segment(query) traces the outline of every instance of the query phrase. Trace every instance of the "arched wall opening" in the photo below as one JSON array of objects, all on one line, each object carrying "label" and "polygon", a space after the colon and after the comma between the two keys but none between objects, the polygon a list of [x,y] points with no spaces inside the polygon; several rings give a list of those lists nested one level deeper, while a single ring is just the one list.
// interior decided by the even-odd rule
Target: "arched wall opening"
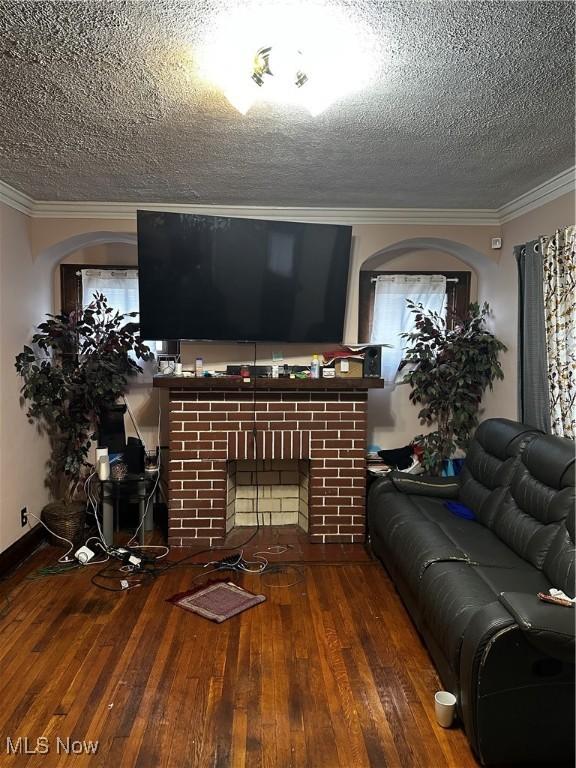
[{"label": "arched wall opening", "polygon": [[[489,301],[488,297],[497,279],[499,264],[467,245],[451,240],[431,237],[405,239],[387,246],[370,255],[359,265],[359,272],[382,269],[403,271],[434,270],[471,270],[471,301]],[[385,448],[396,448],[409,444],[415,436],[429,430],[417,418],[418,408],[410,403],[408,385],[386,385],[383,389],[369,392],[368,419],[369,443]]]},{"label": "arched wall opening", "polygon": [[416,251],[439,251],[448,253],[462,261],[472,269],[479,271],[491,266],[495,266],[495,262],[488,258],[482,253],[465,244],[443,238],[427,237],[407,239],[391,244],[372,254],[360,266],[360,270],[372,269],[399,255]]},{"label": "arched wall opening", "polygon": [[[53,312],[61,311],[61,297],[60,264],[68,264],[114,266],[137,266],[137,238],[134,233],[124,232],[96,231],[73,236],[51,246],[39,254],[39,259],[50,265]],[[148,450],[154,450],[157,443],[160,401],[164,404],[166,396],[152,386],[152,366],[146,366],[144,372],[130,382],[126,395],[140,434]],[[128,414],[125,418],[126,436],[139,436],[136,428]],[[167,418],[162,418],[163,426],[167,423]],[[161,442],[165,444],[163,429]]]}]

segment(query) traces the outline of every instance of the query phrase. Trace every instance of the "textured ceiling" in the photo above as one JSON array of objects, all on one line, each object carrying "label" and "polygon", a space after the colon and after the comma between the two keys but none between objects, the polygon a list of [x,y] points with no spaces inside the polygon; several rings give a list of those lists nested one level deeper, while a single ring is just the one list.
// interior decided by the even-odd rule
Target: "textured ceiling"
[{"label": "textured ceiling", "polygon": [[216,89],[199,80],[195,67],[197,47],[214,6],[222,10],[223,2],[176,2],[40,2],[0,2],[0,179],[37,200],[172,202],[235,205],[488,208],[499,206],[574,164],[574,2],[396,2],[340,1],[352,19],[356,13],[372,32],[377,54],[372,85],[337,102],[315,118],[302,109],[257,104],[244,116],[235,111]]}]

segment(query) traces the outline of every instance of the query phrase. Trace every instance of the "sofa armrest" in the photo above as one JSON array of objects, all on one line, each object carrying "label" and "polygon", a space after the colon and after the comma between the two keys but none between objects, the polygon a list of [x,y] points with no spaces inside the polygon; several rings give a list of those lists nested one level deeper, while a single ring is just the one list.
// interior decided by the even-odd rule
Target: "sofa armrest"
[{"label": "sofa armrest", "polygon": [[389,490],[412,495],[419,495],[450,499],[454,499],[458,498],[459,490],[459,482],[453,477],[435,477],[420,475],[413,475],[409,473],[393,470],[387,476],[390,486]]},{"label": "sofa armrest", "polygon": [[515,592],[505,592],[500,594],[500,601],[511,614],[529,642],[539,650],[549,656],[569,662],[574,664],[575,636],[575,607],[559,606],[542,601],[534,594]]}]

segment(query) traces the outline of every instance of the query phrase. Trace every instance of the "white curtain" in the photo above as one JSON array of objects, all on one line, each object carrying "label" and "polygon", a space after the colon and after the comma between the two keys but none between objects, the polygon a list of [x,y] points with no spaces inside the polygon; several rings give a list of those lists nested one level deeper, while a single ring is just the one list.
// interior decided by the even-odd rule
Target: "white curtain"
[{"label": "white curtain", "polygon": [[[92,302],[95,293],[103,293],[108,300],[109,305],[123,314],[139,311],[138,276],[137,270],[82,270],[82,286],[83,310]],[[133,319],[138,322],[138,317]]]},{"label": "white curtain", "polygon": [[389,383],[394,383],[406,344],[404,339],[400,338],[400,334],[413,332],[414,328],[414,316],[407,307],[407,299],[423,305],[425,309],[440,312],[445,311],[446,297],[446,277],[442,275],[381,275],[376,279],[373,318],[370,343],[391,345],[391,348],[384,348],[382,356],[382,378]]},{"label": "white curtain", "polygon": [[[139,311],[138,270],[101,270],[87,269],[82,271],[82,288],[83,310],[93,301],[94,293],[101,293],[105,295],[110,306],[122,314]],[[156,352],[156,343],[152,341],[146,341],[152,351]],[[129,322],[139,322],[139,314],[134,318],[129,318]]]}]

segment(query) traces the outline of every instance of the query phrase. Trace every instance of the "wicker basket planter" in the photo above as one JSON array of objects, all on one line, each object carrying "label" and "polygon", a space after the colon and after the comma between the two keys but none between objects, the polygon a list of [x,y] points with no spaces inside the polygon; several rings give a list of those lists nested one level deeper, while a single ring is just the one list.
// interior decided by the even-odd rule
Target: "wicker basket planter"
[{"label": "wicker basket planter", "polygon": [[57,536],[49,535],[50,543],[56,546],[65,547],[67,543],[56,537],[60,536],[76,545],[81,543],[84,531],[86,505],[82,502],[75,502],[65,503],[61,501],[50,503],[43,508],[41,515],[42,520],[49,529],[54,532]]}]

